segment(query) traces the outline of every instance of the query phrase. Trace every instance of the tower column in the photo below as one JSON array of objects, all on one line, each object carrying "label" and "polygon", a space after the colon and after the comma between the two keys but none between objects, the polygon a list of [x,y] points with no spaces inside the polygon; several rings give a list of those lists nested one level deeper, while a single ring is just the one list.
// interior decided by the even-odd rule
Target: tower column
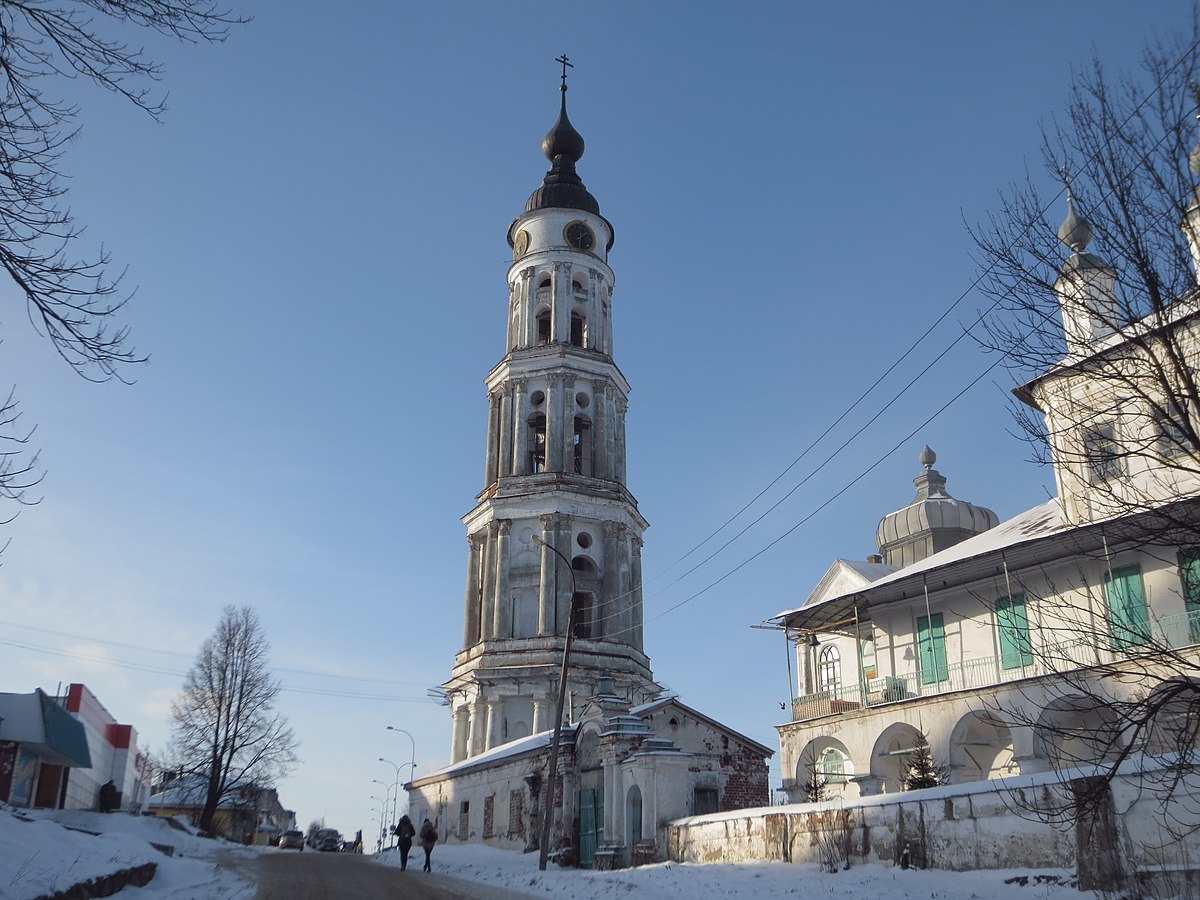
[{"label": "tower column", "polygon": [[575,386],[575,378],[568,375],[563,377],[562,405],[563,441],[563,455],[564,463],[561,471],[572,475],[575,471],[575,447],[574,416],[576,404],[574,400]]},{"label": "tower column", "polygon": [[492,631],[492,637],[509,637],[512,633],[512,619],[509,572],[510,568],[509,546],[510,542],[511,520],[499,520],[496,541],[496,593],[494,605],[495,616]]},{"label": "tower column", "polygon": [[555,262],[552,277],[552,297],[553,335],[555,342],[570,343],[570,318],[573,302],[573,292],[571,276],[573,266],[568,262]]},{"label": "tower column", "polygon": [[526,379],[519,379],[514,382],[513,393],[513,411],[514,449],[512,465],[508,471],[515,476],[528,473],[530,469],[528,458],[529,453],[528,444],[528,426],[525,420],[528,414],[526,410],[528,403],[528,383]]},{"label": "tower column", "polygon": [[562,568],[558,576],[558,585],[559,589],[556,593],[557,622],[556,633],[565,635],[569,618],[570,604],[574,601],[570,589],[572,582],[572,573],[565,571],[571,560],[570,533],[570,517],[562,514],[554,516],[554,545],[568,562],[566,562],[551,553],[551,558],[554,564]]},{"label": "tower column", "polygon": [[614,451],[614,475],[621,484],[627,484],[626,461],[626,444],[625,421],[627,409],[627,401],[621,397],[616,397],[616,409],[617,413],[615,422]]},{"label": "tower column", "polygon": [[631,564],[631,594],[628,607],[631,621],[631,633],[630,644],[639,651],[643,651],[643,622],[644,616],[642,590],[642,559],[641,554],[643,543],[641,537],[635,534],[631,536],[632,553]]},{"label": "tower column", "polygon": [[471,704],[469,718],[469,756],[476,756],[483,752],[483,748],[485,744],[486,724],[486,702],[480,698],[476,698]]},{"label": "tower column", "polygon": [[510,351],[517,348],[521,333],[520,324],[519,281],[515,280],[509,284],[510,295],[509,300],[509,306],[505,347]]},{"label": "tower column", "polygon": [[563,378],[561,374],[551,373],[547,378],[546,414],[547,420],[546,437],[547,471],[560,473],[564,470],[562,453],[564,444],[562,435],[563,427]]},{"label": "tower column", "polygon": [[489,408],[487,434],[487,446],[485,460],[485,487],[494,483],[497,475],[498,450],[499,444],[498,438],[499,416],[499,397],[494,393],[488,392]]},{"label": "tower column", "polygon": [[601,298],[602,315],[604,324],[605,345],[605,351],[609,356],[613,355],[614,334],[612,324],[611,301],[611,288],[606,285]]},{"label": "tower column", "polygon": [[486,713],[487,725],[484,744],[484,753],[502,742],[501,736],[503,719],[503,702],[498,699],[489,699],[486,704]]},{"label": "tower column", "polygon": [[611,479],[610,455],[607,446],[608,435],[610,431],[607,422],[607,383],[602,379],[594,379],[592,383],[592,416],[593,438],[593,473],[596,478]]},{"label": "tower column", "polygon": [[466,758],[469,735],[469,708],[464,704],[453,710],[452,763],[456,763]]},{"label": "tower column", "polygon": [[551,278],[550,291],[550,333],[549,338],[552,343],[561,340],[561,332],[559,328],[559,320],[560,310],[563,305],[560,298],[559,281],[559,273],[560,263],[552,263],[550,274]]},{"label": "tower column", "polygon": [[533,699],[533,716],[532,733],[535,734],[550,730],[553,724],[549,722],[550,711],[553,707],[548,698],[544,696],[535,696]]},{"label": "tower column", "polygon": [[619,599],[616,605],[623,634],[623,642],[632,646],[633,640],[633,628],[631,580],[630,546],[628,530],[625,525],[616,522],[615,529],[616,552],[614,561],[617,572],[617,586]]},{"label": "tower column", "polygon": [[464,649],[471,647],[480,640],[480,547],[481,535],[477,533],[468,536],[469,554],[465,606]]},{"label": "tower column", "polygon": [[482,639],[486,640],[494,637],[495,576],[496,564],[495,544],[496,530],[496,521],[488,524],[483,546],[482,557],[481,617]]},{"label": "tower column", "polygon": [[603,568],[601,586],[602,594],[601,609],[606,621],[605,634],[622,643],[629,643],[629,638],[624,607],[625,598],[621,597],[618,549],[618,523],[609,521],[602,524],[603,544]]},{"label": "tower column", "polygon": [[536,300],[532,286],[533,268],[521,269],[517,276],[519,312],[518,313],[519,347],[526,348],[533,346],[536,340],[536,336],[533,329],[533,324],[535,320],[534,311]]},{"label": "tower column", "polygon": [[513,469],[514,424],[512,411],[513,407],[513,386],[510,382],[503,390],[500,397],[499,459],[498,464],[498,474],[509,475]]},{"label": "tower column", "polygon": [[538,634],[547,636],[555,634],[555,604],[554,591],[556,583],[554,566],[558,561],[549,547],[554,539],[554,523],[556,515],[542,515],[540,519],[542,534],[540,561]]}]

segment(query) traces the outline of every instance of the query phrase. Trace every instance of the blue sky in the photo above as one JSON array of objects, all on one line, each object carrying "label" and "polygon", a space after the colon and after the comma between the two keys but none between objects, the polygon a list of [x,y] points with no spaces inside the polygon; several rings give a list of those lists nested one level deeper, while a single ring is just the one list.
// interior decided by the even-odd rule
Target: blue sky
[{"label": "blue sky", "polygon": [[[345,3],[337,10],[266,0],[238,6],[255,20],[213,48],[146,44],[165,65],[170,107],[163,125],[79,83],[62,89],[84,105],[83,131],[67,152],[71,205],[93,247],[103,243],[138,290],[125,315],[137,347],[152,355],[131,387],[81,381],[31,329],[12,286],[0,284],[1,382],[15,386],[47,471],[40,502],[3,530],[11,541],[0,566],[0,690],[24,691],[82,680],[154,750],[168,743],[167,705],[225,603],[254,605],[267,629],[303,760],[281,792],[300,819],[373,834],[371,800],[411,748],[388,724],[413,733],[418,773],[449,761],[449,714],[425,695],[445,678],[461,642],[466,540],[460,520],[481,488],[486,410],[482,378],[503,354],[508,227],[547,168],[539,142],[556,117],[559,53],[571,56],[570,117],[588,143],[578,171],[615,227],[614,358],[633,385],[628,419],[629,485],[651,525],[645,547],[646,646],[657,677],[690,704],[771,747],[789,686],[783,638],[750,626],[803,600],[835,558],[872,554],[878,518],[910,501],[922,443],[934,447],[951,493],[1011,516],[1045,499],[1054,483],[1009,433],[1006,376],[997,369],[912,438],[901,441],[993,362],[964,340],[833,460],[731,546],[684,577],[733,531],[683,559],[785,468],[973,283],[976,272],[964,223],[983,220],[1003,187],[1039,169],[1039,125],[1062,109],[1071,70],[1097,52],[1112,71],[1132,68],[1152,32],[1188,26],[1184,2],[804,3]],[[766,494],[754,513],[792,489],[961,332],[984,301],[970,294],[876,393]]]}]

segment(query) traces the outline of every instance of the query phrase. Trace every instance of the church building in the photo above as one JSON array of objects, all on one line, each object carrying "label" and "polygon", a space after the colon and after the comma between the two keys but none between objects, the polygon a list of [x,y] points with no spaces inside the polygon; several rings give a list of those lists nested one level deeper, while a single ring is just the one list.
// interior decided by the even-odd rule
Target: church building
[{"label": "church building", "polygon": [[[541,144],[551,168],[506,232],[514,257],[507,277],[506,354],[484,379],[488,398],[483,488],[465,519],[469,544],[462,646],[444,687],[453,719],[451,766],[408,784],[411,816],[436,820],[442,838],[523,849],[538,848],[547,790],[553,794],[551,846],[560,861],[610,868],[660,858],[664,823],[687,815],[763,805],[769,801],[766,761],[773,751],[686,706],[656,683],[643,645],[642,536],[648,525],[626,483],[626,411],[630,387],[614,359],[613,310],[614,271],[608,264],[616,233],[576,171],[585,143],[567,117],[565,56],[559,118]],[[557,703],[564,706],[556,784],[547,786]]]}]

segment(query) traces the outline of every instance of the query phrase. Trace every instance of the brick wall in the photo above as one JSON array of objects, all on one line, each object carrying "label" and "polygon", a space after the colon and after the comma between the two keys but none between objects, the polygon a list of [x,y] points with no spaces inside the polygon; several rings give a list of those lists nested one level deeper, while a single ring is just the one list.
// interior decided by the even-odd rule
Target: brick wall
[{"label": "brick wall", "polygon": [[770,798],[768,768],[766,761],[761,755],[744,746],[734,743],[732,749],[722,757],[722,767],[727,777],[722,807],[723,811],[729,811],[770,805]]}]

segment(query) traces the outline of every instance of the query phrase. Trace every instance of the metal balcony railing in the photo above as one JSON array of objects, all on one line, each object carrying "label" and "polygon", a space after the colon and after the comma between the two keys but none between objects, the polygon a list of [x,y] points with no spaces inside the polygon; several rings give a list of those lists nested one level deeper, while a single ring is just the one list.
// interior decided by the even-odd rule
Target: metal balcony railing
[{"label": "metal balcony railing", "polygon": [[793,721],[802,721],[936,695],[992,687],[1024,679],[1108,663],[1143,652],[1173,650],[1200,644],[1200,608],[1184,614],[1151,620],[1145,626],[1145,634],[1138,634],[1136,625],[1120,634],[1106,630],[1074,636],[1069,639],[1035,646],[1031,662],[1005,667],[1003,658],[992,656],[954,663],[935,673],[914,672],[866,679],[861,683],[837,686],[793,699]]}]

